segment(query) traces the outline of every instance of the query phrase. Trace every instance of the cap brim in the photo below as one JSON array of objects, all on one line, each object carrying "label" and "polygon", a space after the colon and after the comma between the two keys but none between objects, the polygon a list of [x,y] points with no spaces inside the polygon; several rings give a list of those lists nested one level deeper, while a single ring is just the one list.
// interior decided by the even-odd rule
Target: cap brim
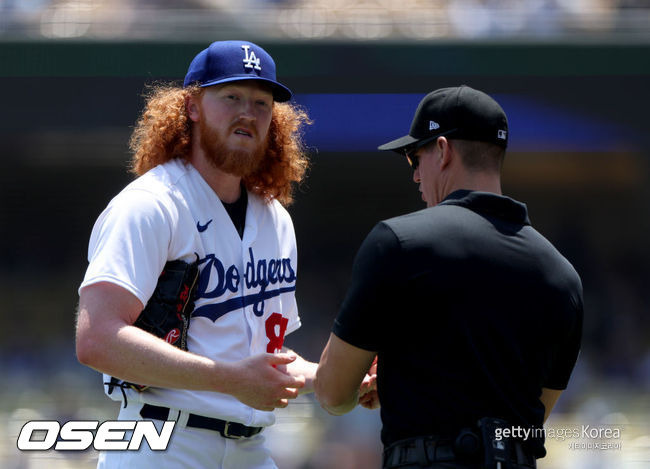
[{"label": "cap brim", "polygon": [[451,134],[457,131],[457,128],[453,128],[425,138],[416,138],[409,135],[405,136],[382,145],[378,147],[378,150],[386,151],[390,150],[401,154],[406,147],[416,144],[420,147],[435,140],[439,137]]},{"label": "cap brim", "polygon": [[292,96],[292,92],[285,86],[275,81],[266,78],[251,76],[234,76],[204,83],[199,85],[201,87],[207,87],[230,82],[251,80],[262,81],[271,85],[274,98],[274,101],[279,102],[285,102],[290,100]]},{"label": "cap brim", "polygon": [[384,144],[378,147],[378,150],[385,151],[393,151],[400,152],[405,148],[421,140],[408,135],[402,137]]}]

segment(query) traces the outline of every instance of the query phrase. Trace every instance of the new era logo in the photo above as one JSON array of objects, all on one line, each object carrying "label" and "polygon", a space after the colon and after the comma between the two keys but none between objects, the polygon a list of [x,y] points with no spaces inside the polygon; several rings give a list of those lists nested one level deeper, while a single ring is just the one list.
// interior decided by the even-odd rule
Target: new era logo
[{"label": "new era logo", "polygon": [[439,128],[440,128],[440,126],[437,122],[433,121],[429,121],[429,130],[435,130]]},{"label": "new era logo", "polygon": [[507,138],[507,131],[503,130],[498,130],[498,133],[497,138],[502,140],[506,140]]}]

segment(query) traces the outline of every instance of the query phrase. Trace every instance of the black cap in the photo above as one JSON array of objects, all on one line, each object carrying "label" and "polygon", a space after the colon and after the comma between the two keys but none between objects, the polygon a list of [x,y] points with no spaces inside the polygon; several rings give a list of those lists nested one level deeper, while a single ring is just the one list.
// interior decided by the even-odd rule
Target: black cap
[{"label": "black cap", "polygon": [[465,85],[462,86],[438,89],[425,96],[420,102],[416,110],[408,135],[379,146],[378,150],[390,150],[403,153],[406,148],[413,146],[421,146],[441,136],[448,136],[452,138],[490,142],[506,148],[508,140],[508,125],[505,113],[499,104],[488,95]]}]

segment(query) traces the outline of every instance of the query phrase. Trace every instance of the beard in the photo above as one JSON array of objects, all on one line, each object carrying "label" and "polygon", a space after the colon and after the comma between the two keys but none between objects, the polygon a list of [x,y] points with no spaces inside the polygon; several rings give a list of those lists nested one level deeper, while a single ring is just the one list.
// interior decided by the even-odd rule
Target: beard
[{"label": "beard", "polygon": [[[201,118],[199,122],[200,136],[200,145],[208,161],[215,167],[225,172],[242,178],[248,176],[257,170],[265,155],[268,145],[266,140],[258,144],[255,148],[250,150],[242,149],[231,149],[220,137],[217,132],[208,125],[205,118]],[[238,125],[238,122],[235,122],[228,131],[234,130]],[[255,134],[252,138],[257,138]]]}]

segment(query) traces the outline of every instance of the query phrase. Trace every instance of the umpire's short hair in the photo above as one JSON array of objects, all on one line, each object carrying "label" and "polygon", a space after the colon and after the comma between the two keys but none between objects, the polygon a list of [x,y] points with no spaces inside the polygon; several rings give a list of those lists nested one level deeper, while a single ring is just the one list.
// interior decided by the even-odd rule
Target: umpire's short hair
[{"label": "umpire's short hair", "polygon": [[449,139],[452,145],[460,156],[463,164],[468,171],[493,171],[500,172],[502,168],[506,150],[505,148],[499,145],[489,142],[473,140],[453,139]]},{"label": "umpire's short hair", "polygon": [[[445,137],[450,144],[459,155],[463,165],[468,171],[493,171],[500,172],[502,168],[505,157],[506,149],[499,145],[489,142],[474,140],[454,139]],[[428,150],[434,148],[437,143],[437,139],[424,145],[422,148]]]}]

